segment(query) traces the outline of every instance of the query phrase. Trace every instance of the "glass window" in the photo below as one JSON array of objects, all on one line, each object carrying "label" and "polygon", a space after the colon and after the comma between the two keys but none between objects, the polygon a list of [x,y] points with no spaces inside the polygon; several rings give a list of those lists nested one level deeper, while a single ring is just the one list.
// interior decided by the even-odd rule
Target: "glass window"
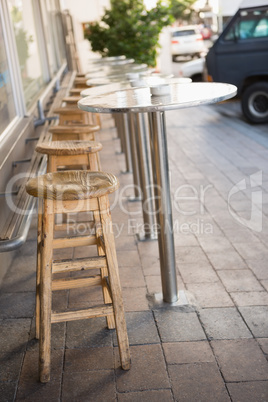
[{"label": "glass window", "polygon": [[14,99],[12,91],[12,88],[10,80],[10,74],[8,66],[6,49],[3,36],[3,31],[2,24],[0,24],[0,133],[3,132],[10,123],[14,118],[16,116]]},{"label": "glass window", "polygon": [[56,62],[58,69],[66,60],[65,44],[63,31],[62,26],[62,19],[57,0],[46,0],[46,7],[48,11],[48,22],[50,29],[50,34],[52,39],[54,55]]},{"label": "glass window", "polygon": [[40,59],[39,47],[37,39],[36,27],[33,10],[32,0],[8,0],[8,4],[13,25],[19,61],[26,107],[32,105],[42,87],[44,86],[45,82]]},{"label": "glass window", "polygon": [[224,40],[240,40],[258,38],[268,37],[268,11],[264,10],[266,11],[250,12],[244,11],[240,13],[240,18],[233,27],[232,26],[225,36]]}]

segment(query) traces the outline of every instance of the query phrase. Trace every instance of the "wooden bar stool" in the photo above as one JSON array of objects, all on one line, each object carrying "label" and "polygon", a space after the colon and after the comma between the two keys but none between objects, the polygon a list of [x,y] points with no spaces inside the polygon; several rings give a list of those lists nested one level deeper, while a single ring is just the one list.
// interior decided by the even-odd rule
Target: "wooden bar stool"
[{"label": "wooden bar stool", "polygon": [[69,95],[80,95],[81,91],[85,89],[86,89],[90,88],[87,86],[85,86],[81,88],[74,88],[70,89],[69,93],[71,94]]},{"label": "wooden bar stool", "polygon": [[75,140],[80,140],[95,141],[95,133],[99,131],[101,126],[97,125],[87,125],[89,124],[81,125],[73,125],[69,124],[71,125],[59,125],[51,126],[48,131],[52,133],[52,141]]},{"label": "wooden bar stool", "polygon": [[[38,287],[40,296],[40,333],[39,360],[40,382],[48,382],[50,378],[51,342],[51,324],[61,322],[106,316],[108,328],[116,328],[121,364],[122,368],[127,371],[130,367],[130,354],[118,268],[108,195],[118,189],[119,183],[116,177],[110,173],[85,171],[80,170],[51,173],[38,177],[29,180],[26,186],[27,193],[38,198],[42,206],[39,210],[38,245],[38,263],[37,267]],[[52,291],[77,288],[96,286],[102,286],[104,304],[85,309],[59,312],[52,311]],[[95,234],[73,237],[54,238],[55,214],[67,212],[93,211],[95,223]],[[92,246],[95,252],[94,256],[82,259],[53,261],[53,249],[81,246]],[[98,275],[79,278],[53,279],[53,274],[67,272],[75,272],[89,270],[99,268],[101,273]],[[37,326],[39,322],[39,318],[37,315]]]},{"label": "wooden bar stool", "polygon": [[[62,101],[63,102],[69,107],[72,107],[77,108],[77,103],[81,98],[81,96],[77,95],[73,95],[75,96],[68,96],[63,98]],[[92,118],[92,122],[101,126],[101,122],[100,115],[96,113],[90,113]]]},{"label": "wooden bar stool", "polygon": [[59,125],[65,125],[72,124],[76,125],[83,124],[83,125],[88,124],[92,124],[90,113],[84,111],[80,109],[72,107],[60,107],[53,110],[53,113],[59,115]]},{"label": "wooden bar stool", "polygon": [[86,84],[86,83],[88,80],[88,78],[84,76],[85,77],[76,77],[74,80],[74,88],[82,88],[87,87],[87,88],[91,87]]},{"label": "wooden bar stool", "polygon": [[54,141],[50,142],[44,142],[36,146],[36,151],[42,154],[46,154],[48,158],[47,168],[47,172],[56,172],[60,166],[65,166],[63,167],[78,166],[87,167],[87,169],[96,171],[100,170],[100,166],[99,162],[98,153],[102,148],[102,144],[98,142],[94,141]]}]

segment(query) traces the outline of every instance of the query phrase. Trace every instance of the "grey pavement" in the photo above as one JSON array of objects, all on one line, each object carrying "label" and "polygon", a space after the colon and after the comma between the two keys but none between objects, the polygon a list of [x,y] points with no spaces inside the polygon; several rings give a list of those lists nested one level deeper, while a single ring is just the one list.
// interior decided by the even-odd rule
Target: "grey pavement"
[{"label": "grey pavement", "polygon": [[[268,254],[268,125],[252,126],[243,120],[239,103],[234,101],[224,104],[167,112],[169,160],[172,193],[178,285],[183,303],[171,306],[155,302],[154,294],[161,292],[161,284],[157,241],[137,243],[135,232],[142,224],[141,205],[127,201],[127,196],[132,194],[132,176],[121,172],[124,168],[124,156],[115,153],[120,149],[111,117],[105,116],[99,138],[103,145],[101,156],[102,169],[117,174],[121,183],[117,196],[111,197],[112,217],[115,227],[116,243],[133,367],[127,372],[121,371],[115,333],[105,328],[105,319],[86,320],[52,325],[52,377],[50,383],[43,385],[38,382],[38,343],[34,338],[35,261],[36,247],[36,217],[33,221],[27,242],[18,252],[1,285],[0,304],[0,401],[105,401],[134,402],[138,401],[163,402],[176,401],[197,402],[268,402],[268,270],[267,266]],[[56,310],[89,306],[102,296],[95,290],[92,295],[87,289],[56,292],[52,306]],[[74,254],[82,256],[85,250],[79,249]]]}]

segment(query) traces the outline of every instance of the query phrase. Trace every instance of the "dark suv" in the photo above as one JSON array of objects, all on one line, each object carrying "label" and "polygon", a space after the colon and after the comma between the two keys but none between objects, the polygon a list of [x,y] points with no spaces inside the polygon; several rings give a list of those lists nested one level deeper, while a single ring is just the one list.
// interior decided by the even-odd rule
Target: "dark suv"
[{"label": "dark suv", "polygon": [[236,85],[238,89],[238,94],[241,98],[243,113],[248,120],[253,123],[263,123],[268,122],[268,5],[267,1],[254,0],[256,1],[244,0],[238,11],[226,26],[222,33],[207,54],[206,61],[207,77],[209,81],[214,81],[230,83]]}]

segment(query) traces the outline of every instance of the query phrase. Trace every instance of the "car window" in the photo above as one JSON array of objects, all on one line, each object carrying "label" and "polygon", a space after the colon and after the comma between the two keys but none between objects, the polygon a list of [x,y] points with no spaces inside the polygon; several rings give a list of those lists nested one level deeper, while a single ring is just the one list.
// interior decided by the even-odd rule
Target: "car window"
[{"label": "car window", "polygon": [[173,32],[172,36],[175,37],[179,37],[191,35],[195,35],[196,33],[194,29],[192,30],[182,30]]},{"label": "car window", "polygon": [[228,41],[237,40],[253,39],[254,38],[268,37],[268,9],[263,11],[253,11],[249,12],[245,11],[241,12],[239,20],[235,24],[235,25],[230,27],[229,31],[225,34],[224,40]]}]

